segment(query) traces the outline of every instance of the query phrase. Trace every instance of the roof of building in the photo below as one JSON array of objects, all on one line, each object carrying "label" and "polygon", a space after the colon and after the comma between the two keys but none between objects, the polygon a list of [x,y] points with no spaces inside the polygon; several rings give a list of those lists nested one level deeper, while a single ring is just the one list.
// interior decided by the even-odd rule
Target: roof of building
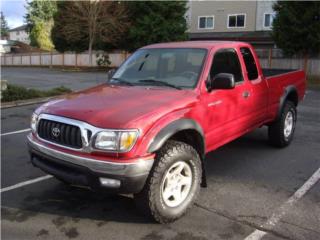
[{"label": "roof of building", "polygon": [[9,30],[9,32],[18,31],[26,30],[28,25],[24,24],[26,25],[22,25],[20,26]]},{"label": "roof of building", "polygon": [[256,42],[260,42],[273,43],[272,37],[271,35],[271,31],[249,31],[245,32],[211,32],[193,33],[189,33],[189,38],[192,40],[227,40],[235,41]]}]

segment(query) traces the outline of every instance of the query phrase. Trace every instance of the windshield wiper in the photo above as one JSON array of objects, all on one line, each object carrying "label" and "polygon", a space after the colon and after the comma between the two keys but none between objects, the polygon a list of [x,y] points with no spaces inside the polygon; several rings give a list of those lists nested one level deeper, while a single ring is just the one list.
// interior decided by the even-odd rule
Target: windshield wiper
[{"label": "windshield wiper", "polygon": [[168,83],[163,81],[151,79],[144,79],[142,80],[137,81],[139,82],[150,83],[154,83],[164,86],[166,86],[180,90],[182,89],[181,87]]},{"label": "windshield wiper", "polygon": [[130,86],[134,86],[132,85],[134,84],[121,78],[112,78],[109,80],[113,81],[111,80],[115,80],[119,82],[119,83],[123,83]]}]

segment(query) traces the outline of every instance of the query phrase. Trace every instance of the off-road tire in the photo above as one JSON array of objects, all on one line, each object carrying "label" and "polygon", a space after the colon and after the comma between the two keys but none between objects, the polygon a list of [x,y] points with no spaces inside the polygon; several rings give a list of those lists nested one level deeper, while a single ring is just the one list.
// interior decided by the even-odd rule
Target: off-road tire
[{"label": "off-road tire", "polygon": [[[280,115],[278,119],[270,125],[269,126],[268,130],[269,142],[270,144],[276,147],[282,148],[288,146],[291,142],[292,141],[295,129],[297,117],[297,112],[296,107],[294,103],[290,101],[287,101],[284,106]],[[289,136],[287,138],[284,133],[286,115],[290,112],[291,112],[293,116],[293,127],[291,132]]]},{"label": "off-road tire", "polygon": [[[137,207],[146,215],[150,216],[156,221],[160,223],[169,223],[174,221],[183,216],[193,204],[199,193],[202,173],[201,160],[196,150],[188,144],[177,141],[169,140],[157,153],[153,167],[142,191],[134,196]],[[190,190],[185,200],[181,204],[176,207],[168,207],[163,200],[161,193],[161,185],[166,172],[172,165],[179,161],[183,161],[187,163],[191,169],[192,173],[192,181]]]}]

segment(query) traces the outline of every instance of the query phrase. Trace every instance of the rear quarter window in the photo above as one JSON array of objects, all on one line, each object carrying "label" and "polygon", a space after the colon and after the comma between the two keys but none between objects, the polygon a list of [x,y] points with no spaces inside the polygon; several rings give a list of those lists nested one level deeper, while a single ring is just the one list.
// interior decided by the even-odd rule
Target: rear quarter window
[{"label": "rear quarter window", "polygon": [[256,64],[256,63],[252,54],[249,48],[245,47],[240,48],[240,49],[243,59],[245,63],[246,68],[248,75],[248,79],[250,80],[254,80],[258,78],[258,70]]}]

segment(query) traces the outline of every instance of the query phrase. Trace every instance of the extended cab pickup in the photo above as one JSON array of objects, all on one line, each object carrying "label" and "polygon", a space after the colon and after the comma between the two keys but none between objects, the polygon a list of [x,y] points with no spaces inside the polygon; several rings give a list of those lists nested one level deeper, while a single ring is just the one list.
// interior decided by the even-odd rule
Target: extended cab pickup
[{"label": "extended cab pickup", "polygon": [[197,41],[156,44],[143,47],[131,55],[104,84],[49,102],[39,107],[32,115],[31,126],[32,131],[28,136],[28,143],[33,164],[61,181],[74,185],[87,186],[96,190],[105,189],[119,193],[132,193],[139,207],[157,221],[163,223],[170,222],[182,216],[194,202],[201,187],[206,185],[206,180],[203,162],[207,153],[263,125],[268,126],[269,140],[272,145],[282,147],[289,145],[293,137],[297,116],[296,107],[305,95],[305,75],[303,71],[291,70],[261,69],[255,50],[248,44],[240,42],[229,42]]}]

